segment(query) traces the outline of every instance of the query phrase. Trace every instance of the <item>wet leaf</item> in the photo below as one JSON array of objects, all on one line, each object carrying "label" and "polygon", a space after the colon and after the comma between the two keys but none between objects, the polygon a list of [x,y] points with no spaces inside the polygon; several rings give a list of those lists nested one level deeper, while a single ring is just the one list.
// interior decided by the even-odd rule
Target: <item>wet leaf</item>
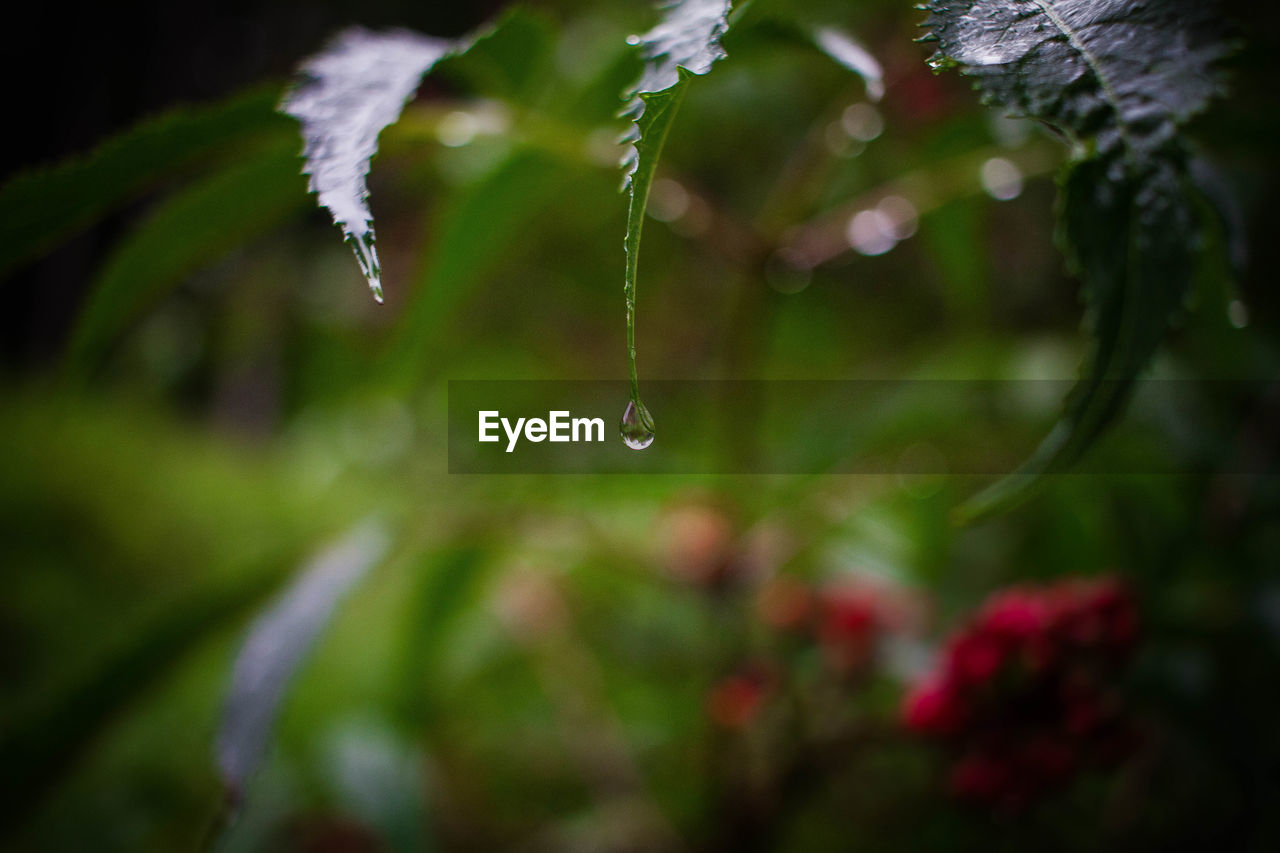
[{"label": "wet leaf", "polygon": [[307,173],[318,203],[328,209],[350,245],[376,299],[382,301],[381,273],[366,180],[382,129],[396,122],[425,75],[445,59],[463,60],[477,46],[477,56],[471,61],[456,65],[457,72],[495,86],[511,97],[521,97],[535,87],[549,60],[549,37],[544,20],[517,9],[490,27],[452,41],[401,30],[379,33],[356,27],[337,36],[325,50],[305,62],[299,69],[306,79],[287,94],[279,109],[301,122]]},{"label": "wet leaf", "polygon": [[976,518],[1008,506],[1025,496],[1042,474],[1068,468],[1123,411],[1134,380],[1146,366],[1186,297],[1203,227],[1189,174],[1190,155],[1181,130],[1221,89],[1214,66],[1230,49],[1211,6],[1191,0],[1149,3],[1132,0],[962,0],[934,0],[926,24],[939,47],[931,62],[936,67],[956,66],[974,78],[986,101],[1048,124],[1072,144],[1073,156],[1060,181],[1059,240],[1069,265],[1082,281],[1087,327],[1094,341],[1079,382],[1068,398],[1063,418],[1025,464],[961,508],[962,518]]},{"label": "wet leaf", "polygon": [[342,600],[388,550],[388,535],[381,525],[370,520],[353,529],[343,540],[321,552],[305,567],[299,577],[253,624],[237,658],[216,746],[217,765],[233,801],[242,796],[246,784],[263,757],[272,726],[288,685]]},{"label": "wet leaf", "polygon": [[[686,75],[705,75],[714,63],[725,56],[719,41],[729,27],[727,18],[731,4],[726,0],[677,0],[664,8],[662,21],[651,30],[634,40],[640,47],[644,65],[642,76],[628,94],[632,98],[622,114],[632,119],[636,126],[626,138],[632,145],[623,162],[628,187],[632,185],[633,177],[641,166],[641,143],[649,142],[648,151],[654,164],[661,149],[662,138],[652,138],[665,133],[668,125],[655,116],[644,118],[651,105],[656,113],[671,108],[683,95]],[[639,194],[647,194],[647,185]]]},{"label": "wet leaf", "polygon": [[280,109],[301,123],[304,142],[305,169],[319,204],[327,208],[351,245],[376,300],[383,299],[366,179],[381,130],[395,122],[425,75],[438,61],[457,47],[454,42],[403,31],[376,33],[356,27],[339,35],[324,51],[308,60],[300,69],[308,79],[288,92]]},{"label": "wet leaf", "polygon": [[730,4],[727,0],[677,0],[664,9],[662,22],[637,39],[645,65],[641,77],[630,93],[631,100],[622,113],[633,121],[633,126],[622,139],[629,145],[623,160],[624,188],[630,191],[627,228],[624,244],[626,255],[624,286],[627,321],[627,341],[633,403],[639,404],[634,341],[634,312],[640,238],[649,193],[663,146],[689,81],[693,76],[706,74],[714,63],[725,56],[719,40],[727,30]]}]

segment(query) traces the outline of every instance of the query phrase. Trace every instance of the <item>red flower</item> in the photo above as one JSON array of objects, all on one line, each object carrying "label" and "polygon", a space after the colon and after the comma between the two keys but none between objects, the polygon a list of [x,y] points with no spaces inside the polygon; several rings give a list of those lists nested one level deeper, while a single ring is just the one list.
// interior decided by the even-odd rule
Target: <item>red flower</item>
[{"label": "red flower", "polygon": [[993,595],[948,643],[938,669],[909,693],[903,705],[903,724],[912,731],[941,740],[958,754],[950,772],[949,787],[957,797],[1005,809],[1019,807],[1068,781],[1082,765],[1114,762],[1136,743],[1116,687],[1124,657],[1138,639],[1137,609],[1125,586],[1112,580],[1062,582],[1048,587],[1011,589]]},{"label": "red flower", "polygon": [[878,602],[868,590],[853,588],[848,589],[837,587],[823,591],[817,633],[826,659],[838,672],[847,672],[858,668],[870,662],[878,627]]},{"label": "red flower", "polygon": [[932,680],[919,683],[910,693],[904,705],[903,720],[907,727],[923,734],[942,736],[950,735],[958,730],[962,721],[962,710],[959,699],[955,693],[945,681]]},{"label": "red flower", "polygon": [[992,678],[999,669],[1004,659],[1004,650],[996,640],[984,634],[971,632],[957,636],[950,645],[948,657],[950,666],[955,677],[961,684],[974,685],[983,683]]},{"label": "red flower", "polygon": [[996,595],[983,607],[979,623],[986,632],[1011,641],[1021,641],[1043,633],[1049,626],[1052,615],[1052,607],[1044,597],[1028,590],[1014,589]]}]

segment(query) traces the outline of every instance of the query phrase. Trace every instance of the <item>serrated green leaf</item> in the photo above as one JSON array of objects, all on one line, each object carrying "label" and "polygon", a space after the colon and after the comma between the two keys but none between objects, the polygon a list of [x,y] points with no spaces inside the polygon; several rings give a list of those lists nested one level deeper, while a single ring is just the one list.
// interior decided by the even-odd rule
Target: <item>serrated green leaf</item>
[{"label": "serrated green leaf", "polygon": [[104,350],[138,313],[187,275],[264,232],[307,204],[293,141],[285,139],[245,155],[242,160],[180,192],[154,210],[114,252],[96,278],[76,327],[68,355],[69,367],[79,375],[88,374],[100,360]]},{"label": "serrated green leaf", "polygon": [[1190,0],[1149,3],[1132,0],[961,0],[934,0],[926,24],[939,47],[931,62],[936,67],[955,65],[974,78],[986,101],[1049,124],[1072,143],[1074,155],[1061,180],[1059,238],[1070,267],[1081,278],[1093,348],[1077,385],[1068,398],[1062,420],[1019,471],[976,496],[960,509],[961,518],[970,519],[993,513],[1025,497],[1041,475],[1069,467],[1123,411],[1136,376],[1146,367],[1186,296],[1202,225],[1187,174],[1189,156],[1180,131],[1189,119],[1204,109],[1220,87],[1214,66],[1229,50],[1210,6]]},{"label": "serrated green leaf", "polygon": [[473,64],[461,67],[500,86],[514,96],[529,90],[535,69],[547,59],[549,36],[543,20],[517,9],[494,25],[452,41],[401,30],[377,33],[357,27],[339,34],[324,51],[307,60],[300,69],[306,80],[288,92],[279,109],[302,124],[306,173],[319,204],[328,209],[348,242],[377,302],[382,302],[381,272],[366,180],[381,131],[395,122],[425,76],[445,59],[460,59],[479,45],[481,53]]},{"label": "serrated green leaf", "polygon": [[635,300],[641,232],[650,189],[663,146],[690,79],[708,72],[714,63],[725,56],[719,40],[728,30],[729,0],[677,0],[665,8],[663,19],[656,27],[637,39],[645,65],[640,79],[630,93],[631,101],[622,113],[632,119],[634,125],[623,138],[629,146],[622,163],[624,170],[624,188],[630,191],[627,228],[624,244],[626,255],[624,290],[626,309],[627,343],[632,405],[626,411],[638,413],[637,431],[652,437],[654,423],[639,396],[635,341]]},{"label": "serrated green leaf", "polygon": [[289,123],[275,112],[276,90],[256,90],[213,106],[179,109],[140,124],[105,143],[89,154],[49,167],[21,173],[0,188],[0,230],[6,237],[0,245],[0,275],[39,255],[119,205],[178,170],[244,140],[268,134],[287,139]]},{"label": "serrated green leaf", "polygon": [[406,102],[412,97],[426,72],[458,46],[453,42],[405,31],[376,33],[357,27],[339,34],[324,51],[306,61],[300,69],[307,79],[287,93],[279,109],[300,121],[304,143],[305,171],[310,177],[309,189],[316,194],[318,203],[328,209],[349,243],[377,301],[382,302],[381,273],[375,245],[372,214],[368,206],[366,177],[382,130],[397,120]]},{"label": "serrated green leaf", "polygon": [[963,74],[974,77],[986,100],[1046,122],[1102,155],[1123,153],[1126,158],[1153,156],[1177,138],[1179,127],[1204,108],[1221,87],[1213,66],[1230,50],[1211,4],[1192,0],[1004,0],[934,0],[926,24],[939,47],[931,62],[936,67],[959,65]]},{"label": "serrated green leaf", "polygon": [[[684,91],[679,87],[687,75],[705,75],[714,63],[726,55],[719,42],[728,28],[729,0],[677,0],[664,8],[662,21],[647,33],[629,40],[640,46],[644,65],[641,77],[626,95],[631,99],[621,114],[632,119],[635,126],[623,139],[630,144],[643,139],[644,127],[640,124],[648,105],[644,96],[670,92],[678,97]],[[625,188],[631,185],[633,176],[640,166],[639,146],[633,143],[623,159]],[[649,150],[656,157],[661,151],[661,144]]]}]

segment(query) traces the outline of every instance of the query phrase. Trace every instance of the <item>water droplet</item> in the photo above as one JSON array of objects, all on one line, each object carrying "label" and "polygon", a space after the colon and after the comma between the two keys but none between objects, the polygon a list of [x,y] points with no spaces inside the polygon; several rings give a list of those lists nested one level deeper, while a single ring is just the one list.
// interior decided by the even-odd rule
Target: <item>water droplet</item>
[{"label": "water droplet", "polygon": [[859,211],[849,222],[846,229],[846,237],[850,246],[863,255],[872,256],[882,255],[893,249],[899,241],[896,224],[885,212],[875,208]]},{"label": "water droplet", "polygon": [[884,128],[884,121],[879,111],[869,103],[855,103],[844,110],[840,120],[842,126],[845,131],[852,139],[865,143],[869,142],[880,136]]},{"label": "water droplet", "polygon": [[824,131],[824,141],[830,153],[836,156],[846,158],[856,157],[865,151],[866,144],[853,139],[847,133],[841,121],[835,121],[828,124]]},{"label": "water droplet", "polygon": [[876,206],[876,210],[887,218],[892,224],[892,234],[899,241],[907,239],[916,233],[918,222],[918,213],[915,207],[910,201],[903,197],[890,195],[883,198]]},{"label": "water droplet", "polygon": [[620,434],[626,446],[634,450],[643,450],[650,446],[654,439],[654,425],[652,417],[642,401],[637,398],[631,398],[625,410],[620,425]]},{"label": "water droplet", "polygon": [[1022,193],[1023,179],[1021,171],[1015,163],[1004,158],[997,157],[986,160],[981,167],[980,174],[981,183],[986,193],[996,200],[1007,201],[1015,198]]},{"label": "water droplet", "polygon": [[633,34],[627,36],[626,41],[627,44],[633,46],[641,44],[642,39],[640,35]]},{"label": "water droplet", "polygon": [[348,232],[346,240],[352,248],[362,272],[366,278],[375,300],[379,304],[383,304],[383,293],[380,279],[381,275],[381,269],[375,246],[375,237],[373,228],[369,227],[360,232],[352,231]]},{"label": "water droplet", "polygon": [[456,148],[468,145],[475,139],[480,129],[479,123],[472,113],[461,110],[455,110],[444,116],[437,125],[436,130],[437,137],[441,144],[447,147]]},{"label": "water droplet", "polygon": [[667,178],[656,179],[651,188],[649,202],[646,212],[651,218],[668,223],[681,219],[688,212],[691,201],[689,192],[677,181]]}]

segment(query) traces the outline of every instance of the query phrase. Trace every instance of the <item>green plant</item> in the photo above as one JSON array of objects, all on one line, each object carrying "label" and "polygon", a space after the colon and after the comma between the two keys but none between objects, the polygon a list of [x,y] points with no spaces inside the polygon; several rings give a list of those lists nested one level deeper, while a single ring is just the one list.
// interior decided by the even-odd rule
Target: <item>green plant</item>
[{"label": "green plant", "polygon": [[[1094,0],[932,3],[935,70],[957,67],[1017,123],[979,111],[924,61],[901,29],[920,17],[888,3],[679,0],[655,14],[628,4],[520,8],[460,39],[349,30],[302,67],[302,79],[142,123],[82,159],[19,176],[0,189],[1,271],[12,270],[112,212],[141,207],[110,246],[88,289],[64,358],[69,382],[15,393],[0,431],[16,462],[0,477],[16,557],[11,608],[16,635],[62,633],[77,623],[96,640],[15,666],[13,701],[6,695],[0,763],[16,769],[0,807],[0,831],[47,833],[56,816],[99,807],[75,788],[124,776],[135,750],[147,779],[188,779],[162,817],[139,808],[153,847],[188,842],[238,809],[257,832],[253,778],[308,820],[309,808],[353,814],[397,847],[611,844],[614,816],[634,815],[620,843],[660,847],[913,840],[927,810],[942,829],[981,837],[968,819],[948,811],[928,749],[904,736],[893,720],[910,662],[937,647],[917,610],[966,614],[991,587],[1113,570],[1132,579],[1155,616],[1149,636],[1173,660],[1182,634],[1211,637],[1214,654],[1247,644],[1253,621],[1234,630],[1178,610],[1219,595],[1224,614],[1267,586],[1267,481],[1222,487],[1216,460],[1235,450],[1232,410],[1267,424],[1262,395],[1206,390],[1191,416],[1138,406],[1138,418],[1120,424],[1139,379],[1178,322],[1176,377],[1273,366],[1264,332],[1237,334],[1224,319],[1235,271],[1220,256],[1239,240],[1192,123],[1223,91],[1219,68],[1233,46],[1205,6]],[[1059,169],[1058,245],[1081,283],[1090,350],[1065,412],[1013,476],[967,497],[969,482],[912,473],[918,460],[969,440],[1005,453],[1043,432],[1043,406],[1008,416],[1003,432],[973,438],[973,402],[919,390],[814,426],[871,446],[883,435],[920,435],[897,460],[900,478],[510,478],[447,475],[439,413],[452,376],[581,376],[626,345],[630,399],[622,434],[633,447],[653,441],[654,417],[640,398],[635,318],[641,227],[655,293],[655,372],[734,377],[838,374],[1004,375],[1049,351],[1052,367],[1075,357],[1040,177]],[[1071,470],[1087,452],[1150,453],[1181,474],[1171,483],[1045,476]],[[298,174],[298,129],[312,190],[352,249],[380,308],[349,299],[354,269],[336,257]],[[1016,213],[993,213],[979,177],[990,163],[1027,181]],[[1229,543],[1196,539],[1223,488],[1239,529]],[[135,747],[153,730],[180,728],[201,751],[158,756]],[[1092,788],[1078,811],[1047,822],[1084,846]],[[1246,684],[1271,660],[1240,657],[1229,684]],[[1258,571],[1221,590],[1215,572],[1239,564]],[[623,283],[625,339],[599,318],[613,316]],[[1141,836],[1179,838],[1180,814]],[[887,68],[840,26],[852,20]]]}]

